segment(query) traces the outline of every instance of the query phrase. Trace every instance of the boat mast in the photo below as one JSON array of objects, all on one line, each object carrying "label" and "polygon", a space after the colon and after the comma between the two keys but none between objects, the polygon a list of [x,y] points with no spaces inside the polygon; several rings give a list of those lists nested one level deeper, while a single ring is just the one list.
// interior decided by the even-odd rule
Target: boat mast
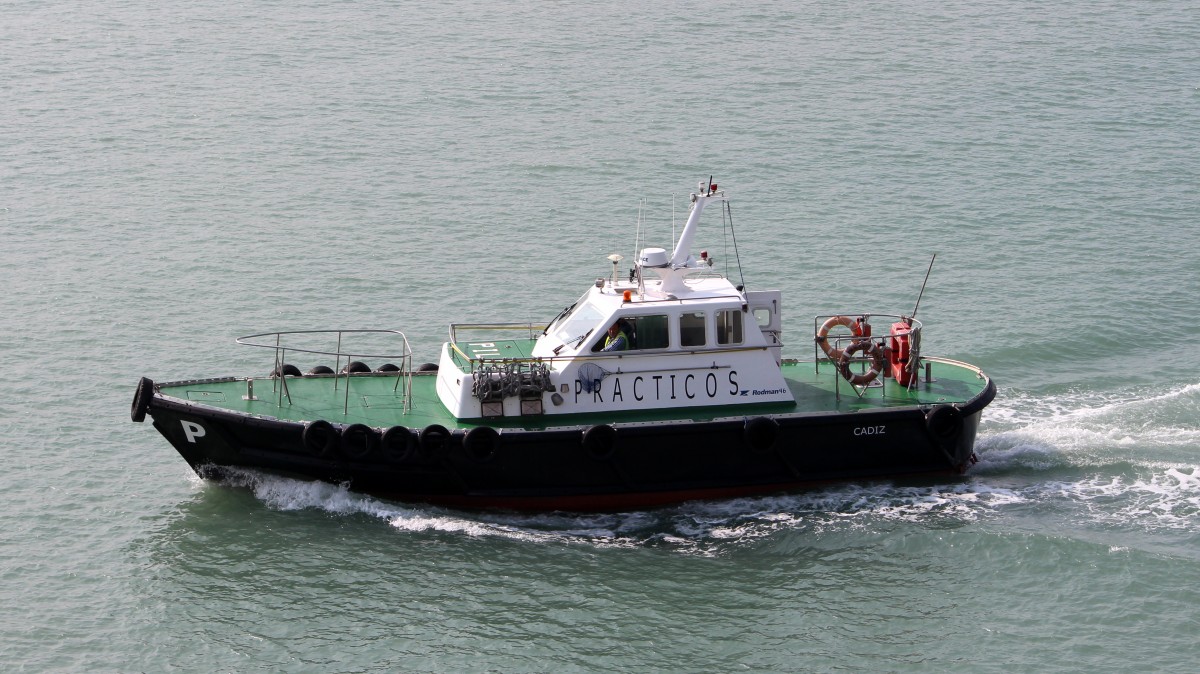
[{"label": "boat mast", "polygon": [[709,200],[725,200],[724,193],[716,191],[716,185],[712,183],[710,178],[708,184],[701,183],[698,192],[691,195],[691,199],[693,203],[692,209],[669,263],[672,268],[678,268],[687,266],[691,244],[696,232],[701,214]]}]

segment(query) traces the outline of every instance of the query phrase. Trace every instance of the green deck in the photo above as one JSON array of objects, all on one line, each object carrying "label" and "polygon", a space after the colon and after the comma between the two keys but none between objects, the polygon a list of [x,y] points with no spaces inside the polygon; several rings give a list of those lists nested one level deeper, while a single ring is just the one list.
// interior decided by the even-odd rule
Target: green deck
[{"label": "green deck", "polygon": [[[361,374],[348,377],[327,375],[286,378],[288,395],[283,395],[279,380],[269,378],[245,379],[219,379],[161,384],[158,389],[164,395],[213,407],[263,417],[297,421],[324,419],[334,423],[360,423],[379,428],[399,425],[420,428],[436,423],[453,430],[484,424],[500,428],[537,428],[677,419],[710,420],[715,418],[769,414],[844,412],[947,403],[966,403],[988,387],[988,379],[974,367],[953,361],[927,358],[934,381],[926,382],[923,367],[919,383],[909,391],[887,378],[882,386],[868,387],[860,398],[855,389],[838,375],[832,362],[785,362],[782,369],[796,402],[644,411],[627,411],[604,414],[545,415],[466,421],[455,420],[437,399],[434,373],[413,375],[411,410],[404,412],[403,383],[397,391],[395,374]],[[252,382],[255,400],[244,399]],[[525,353],[518,355],[505,352],[504,357],[528,357]]]},{"label": "green deck", "polygon": [[[508,360],[517,359],[532,359],[532,352],[537,340],[531,339],[508,339],[506,340],[478,341],[465,341],[454,343],[460,353],[464,353],[473,358]],[[452,349],[451,355],[456,365],[464,369],[469,369],[470,365],[466,359]]]}]

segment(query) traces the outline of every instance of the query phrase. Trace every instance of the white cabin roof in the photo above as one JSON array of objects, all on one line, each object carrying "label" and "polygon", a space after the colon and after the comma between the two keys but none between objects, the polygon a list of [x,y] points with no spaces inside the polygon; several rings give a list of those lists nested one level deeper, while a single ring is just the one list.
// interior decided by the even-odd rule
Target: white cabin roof
[{"label": "white cabin roof", "polygon": [[642,293],[634,282],[620,282],[614,285],[609,279],[588,289],[568,314],[551,324],[544,335],[538,341],[533,350],[533,357],[562,357],[580,353],[611,325],[620,318],[663,314],[674,316],[689,312],[729,308],[742,308],[746,302],[744,294],[724,277],[694,277],[684,280],[682,287],[672,293],[662,292],[663,280],[644,281]]}]

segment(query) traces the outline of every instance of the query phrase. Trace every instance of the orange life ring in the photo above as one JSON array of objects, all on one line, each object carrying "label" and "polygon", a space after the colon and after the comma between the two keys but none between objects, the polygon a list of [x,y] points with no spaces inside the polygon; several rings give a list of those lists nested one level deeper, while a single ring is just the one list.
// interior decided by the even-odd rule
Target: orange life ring
[{"label": "orange life ring", "polygon": [[[855,342],[845,349],[839,359],[838,366],[841,375],[852,384],[862,386],[874,381],[884,369],[882,349],[874,340],[864,339]],[[871,369],[864,373],[855,374],[850,371],[850,364],[853,354],[859,351],[864,351],[864,355],[870,357]]]},{"label": "orange life ring", "polygon": [[842,350],[832,347],[827,338],[830,331],[833,327],[840,325],[850,329],[854,337],[861,337],[863,333],[862,325],[865,321],[861,318],[855,319],[842,315],[838,315],[827,319],[817,331],[815,340],[830,360],[839,361],[842,356]]}]

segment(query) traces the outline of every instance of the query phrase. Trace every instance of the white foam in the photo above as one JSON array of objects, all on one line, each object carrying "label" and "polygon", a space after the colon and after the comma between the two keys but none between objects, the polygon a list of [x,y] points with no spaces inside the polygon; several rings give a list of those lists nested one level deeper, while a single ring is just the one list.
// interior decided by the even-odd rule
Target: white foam
[{"label": "white foam", "polygon": [[1061,449],[1034,434],[1018,431],[993,434],[977,439],[975,450],[978,462],[971,470],[975,475],[1005,472],[1015,468],[1025,468],[1037,470],[1044,470],[1063,465],[1066,461]]},{"label": "white foam", "polygon": [[1017,392],[1007,393],[985,411],[975,450],[980,462],[971,470],[974,475],[994,475],[1017,470],[1048,471],[1072,466],[1101,468],[1130,465],[1142,468],[1171,467],[1170,458],[1195,456],[1195,449],[1200,446],[1200,425],[1194,422],[1200,415],[1200,383],[1168,389],[1144,387],[1128,391],[1100,392],[1074,390],[1046,397],[1037,397]]},{"label": "white foam", "polygon": [[1184,470],[1172,468],[1143,476],[1087,476],[1075,480],[1050,482],[1033,487],[1045,501],[1051,499],[1074,505],[1095,523],[1113,527],[1152,531],[1172,530],[1200,534],[1200,466]]},{"label": "white foam", "polygon": [[586,542],[597,545],[620,546],[639,545],[638,539],[619,533],[622,528],[637,530],[653,520],[645,512],[619,516],[593,515],[571,515],[469,514],[425,506],[405,506],[384,501],[350,491],[346,486],[290,479],[247,469],[227,468],[220,484],[225,487],[247,488],[267,507],[283,511],[314,509],[337,515],[365,515],[383,520],[396,530],[413,533],[440,532],[479,537],[496,537],[532,542]]},{"label": "white foam", "polygon": [[1019,391],[1005,390],[985,411],[983,417],[987,425],[1002,430],[1052,423],[1088,426],[1090,421],[1109,422],[1117,421],[1128,422],[1130,433],[1146,431],[1150,417],[1167,417],[1173,421],[1164,426],[1187,432],[1199,432],[1193,421],[1200,410],[1200,382],[1167,389],[1160,387],[1139,387],[1127,390],[1109,391],[1096,391],[1078,388],[1047,396],[1033,395]]}]

